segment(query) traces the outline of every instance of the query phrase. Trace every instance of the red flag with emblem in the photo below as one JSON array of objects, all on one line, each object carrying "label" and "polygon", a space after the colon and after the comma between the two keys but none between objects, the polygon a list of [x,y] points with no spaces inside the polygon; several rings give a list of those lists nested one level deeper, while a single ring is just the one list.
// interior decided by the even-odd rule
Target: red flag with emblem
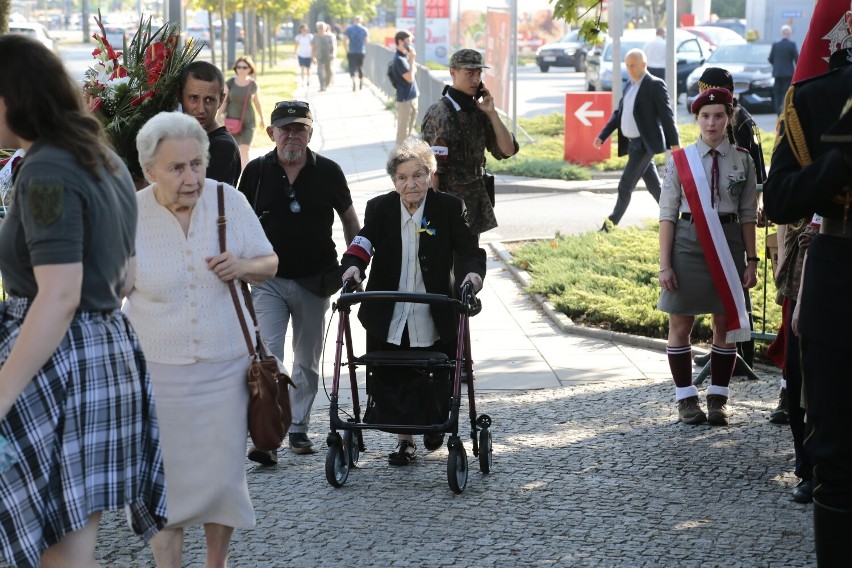
[{"label": "red flag with emblem", "polygon": [[849,35],[845,17],[846,12],[850,10],[850,0],[817,0],[809,28],[803,43],[793,78],[794,83],[828,72],[828,60],[831,54],[841,48],[852,47],[852,36]]}]

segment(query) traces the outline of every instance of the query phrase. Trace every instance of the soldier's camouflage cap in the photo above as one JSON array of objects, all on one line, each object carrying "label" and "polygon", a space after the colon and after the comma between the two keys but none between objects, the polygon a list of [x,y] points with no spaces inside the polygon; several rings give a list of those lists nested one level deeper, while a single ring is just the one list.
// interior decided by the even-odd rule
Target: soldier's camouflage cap
[{"label": "soldier's camouflage cap", "polygon": [[490,68],[484,64],[482,55],[478,51],[471,49],[462,49],[453,54],[450,61],[450,67],[458,69],[467,69]]}]

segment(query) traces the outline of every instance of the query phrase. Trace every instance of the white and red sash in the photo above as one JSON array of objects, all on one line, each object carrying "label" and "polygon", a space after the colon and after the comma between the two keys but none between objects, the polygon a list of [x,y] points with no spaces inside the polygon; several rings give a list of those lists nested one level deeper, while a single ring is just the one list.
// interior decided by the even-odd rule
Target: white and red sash
[{"label": "white and red sash", "polygon": [[751,333],[741,280],[739,276],[716,209],[711,206],[711,190],[701,160],[699,152],[694,144],[685,148],[673,152],[672,156],[687,200],[705,258],[716,290],[722,301],[727,321],[726,342],[731,343],[747,341],[751,338]]}]

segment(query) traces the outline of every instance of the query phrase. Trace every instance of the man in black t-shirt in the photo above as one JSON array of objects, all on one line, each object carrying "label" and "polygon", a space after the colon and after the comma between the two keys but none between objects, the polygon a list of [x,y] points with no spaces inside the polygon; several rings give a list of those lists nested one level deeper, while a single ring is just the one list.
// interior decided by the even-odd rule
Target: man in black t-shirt
[{"label": "man in black t-shirt", "polygon": [[241,171],[241,162],[238,145],[226,128],[217,122],[217,112],[224,99],[224,76],[217,67],[206,61],[195,61],[186,66],[180,77],[180,88],[179,97],[183,112],[196,118],[207,133],[210,144],[210,154],[206,177],[236,187]]},{"label": "man in black t-shirt", "polygon": [[[238,188],[252,205],[279,260],[278,269],[275,277],[251,289],[261,335],[274,355],[283,361],[285,336],[292,320],[292,379],[297,389],[290,389],[292,420],[289,432],[289,448],[296,454],[314,454],[313,443],[308,436],[310,410],[318,390],[319,362],[323,344],[324,318],[330,304],[330,296],[343,285],[332,233],[335,214],[339,217],[347,244],[357,237],[360,227],[346,179],[339,165],[309,149],[313,120],[308,103],[301,101],[283,101],[276,104],[266,131],[277,147],[270,152],[247,163]],[[250,448],[249,459],[266,465],[277,464],[277,453]]]}]

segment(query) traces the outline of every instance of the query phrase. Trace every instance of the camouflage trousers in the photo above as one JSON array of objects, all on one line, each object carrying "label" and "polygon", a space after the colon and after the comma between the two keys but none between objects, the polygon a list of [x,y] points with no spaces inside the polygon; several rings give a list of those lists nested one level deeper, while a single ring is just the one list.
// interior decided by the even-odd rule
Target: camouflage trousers
[{"label": "camouflage trousers", "polygon": [[478,234],[488,231],[498,226],[494,210],[489,200],[482,177],[471,182],[465,183],[452,183],[444,190],[462,199],[466,207],[466,218],[472,232]]}]

